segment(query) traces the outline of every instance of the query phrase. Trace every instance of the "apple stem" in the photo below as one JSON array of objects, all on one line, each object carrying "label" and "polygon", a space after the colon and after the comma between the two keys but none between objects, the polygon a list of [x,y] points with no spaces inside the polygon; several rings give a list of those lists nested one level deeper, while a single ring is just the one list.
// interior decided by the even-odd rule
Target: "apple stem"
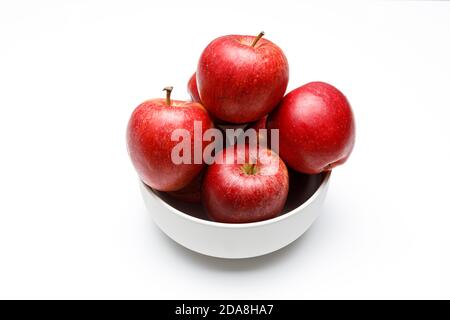
[{"label": "apple stem", "polygon": [[257,173],[257,169],[256,164],[252,163],[247,163],[242,166],[242,170],[245,174],[249,175],[253,175]]},{"label": "apple stem", "polygon": [[173,89],[173,87],[171,86],[167,87],[166,87],[162,90],[165,91],[166,91],[166,104],[170,106],[171,104],[171,98],[170,100],[171,93]]},{"label": "apple stem", "polygon": [[254,40],[252,44],[251,45],[253,48],[257,43],[264,35],[265,34],[264,31],[261,31],[258,35]]}]

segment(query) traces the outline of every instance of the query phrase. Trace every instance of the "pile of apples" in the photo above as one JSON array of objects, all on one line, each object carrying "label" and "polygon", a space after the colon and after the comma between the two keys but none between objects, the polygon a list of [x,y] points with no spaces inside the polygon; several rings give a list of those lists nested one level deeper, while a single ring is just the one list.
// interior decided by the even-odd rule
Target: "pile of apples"
[{"label": "pile of apples", "polygon": [[[188,81],[188,90],[193,101],[171,100],[171,87],[165,88],[166,98],[145,101],[135,109],[129,121],[127,131],[127,147],[133,164],[141,180],[151,188],[167,193],[180,200],[190,202],[201,202],[211,220],[228,223],[245,223],[270,219],[280,214],[285,204],[289,190],[289,168],[304,174],[317,174],[330,170],[346,161],[353,149],[355,138],[355,128],[353,112],[345,96],[332,85],[322,82],[311,82],[297,88],[285,95],[289,77],[289,70],[287,58],[279,47],[265,38],[263,31],[257,36],[231,35],[219,37],[211,42],[201,54],[196,71]],[[200,124],[203,132],[215,127],[228,128],[278,129],[279,144],[278,153],[271,150],[269,142],[256,148],[246,145],[240,149],[236,145],[226,146],[214,154],[216,161],[206,166],[204,159],[196,159],[188,163],[174,163],[172,154],[179,141],[173,141],[173,131],[182,128],[194,138],[189,144],[193,159],[195,151],[203,152],[209,143],[195,133],[194,122]],[[245,159],[244,163],[237,161],[241,156]]]}]

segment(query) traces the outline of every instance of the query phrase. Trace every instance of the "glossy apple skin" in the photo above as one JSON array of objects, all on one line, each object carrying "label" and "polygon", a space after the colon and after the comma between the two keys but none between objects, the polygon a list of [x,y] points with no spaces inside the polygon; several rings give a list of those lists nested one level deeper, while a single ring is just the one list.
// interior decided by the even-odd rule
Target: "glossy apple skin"
[{"label": "glossy apple skin", "polygon": [[[246,174],[242,169],[243,164],[238,164],[236,160],[239,153],[246,152],[247,155],[256,155],[256,149],[253,150],[229,147],[234,149],[233,157],[227,158],[222,150],[216,157],[221,157],[227,160],[223,164],[215,163],[209,166],[205,175],[202,187],[202,198],[204,207],[209,217],[215,221],[227,223],[244,223],[260,221],[275,217],[280,214],[285,204],[287,198],[289,186],[289,180],[287,168],[281,159],[274,153],[269,150],[263,153],[263,157],[269,159],[268,163],[262,164],[258,159],[256,166],[258,171],[254,174]],[[273,174],[269,174],[271,169]]]},{"label": "glossy apple skin", "polygon": [[[194,121],[201,121],[203,132],[214,126],[207,112],[200,103],[172,100],[170,106],[166,104],[165,99],[155,99],[144,102],[135,109],[129,121],[127,131],[127,145],[129,154],[136,171],[143,182],[152,188],[162,191],[175,191],[187,186],[201,171],[204,165],[191,163],[178,165],[172,162],[171,153],[174,146],[178,144],[178,141],[170,141],[173,130],[181,128],[188,130],[191,136],[191,154],[193,155],[194,146],[193,142],[194,136]],[[202,142],[203,150],[208,143]]]},{"label": "glossy apple skin", "polygon": [[[191,96],[191,100],[195,102],[201,103],[200,97],[198,91],[196,76],[195,72],[191,77],[188,82],[188,87],[187,85],[189,95]],[[210,116],[213,121],[216,125],[217,128],[223,131],[227,128],[235,128],[233,129],[241,128],[245,129],[249,125],[248,123],[242,124],[234,124],[215,118],[211,113]]]},{"label": "glossy apple skin", "polygon": [[267,121],[268,115],[267,115],[263,117],[251,124],[249,128],[252,128],[258,131],[261,129],[266,129],[267,127]]},{"label": "glossy apple skin", "polygon": [[268,118],[268,129],[279,129],[279,154],[286,164],[297,171],[309,174],[314,174],[329,170],[345,162],[353,150],[355,139],[355,124],[352,109],[346,97],[332,85],[322,82],[311,82],[292,91],[284,97],[280,104]]},{"label": "glossy apple skin", "polygon": [[191,97],[192,101],[195,102],[201,103],[201,100],[198,91],[197,83],[196,78],[196,74],[194,71],[194,73],[191,77],[188,82],[188,92]]},{"label": "glossy apple skin", "polygon": [[261,129],[267,129],[267,122],[268,114],[250,125],[248,129],[250,129],[250,128],[255,130],[257,135],[258,145],[260,145],[265,142],[265,146],[270,148],[270,143],[269,145],[270,139],[270,132],[267,132],[267,135],[263,134],[260,130]]},{"label": "glossy apple skin", "polygon": [[181,189],[176,191],[171,191],[167,193],[174,198],[185,202],[192,203],[201,203],[201,188],[205,171],[205,167],[188,185]]},{"label": "glossy apple skin", "polygon": [[[200,99],[200,98],[197,85],[196,77],[196,73],[194,71],[194,73],[191,77],[188,82],[188,87],[187,85],[189,95],[191,96],[191,100],[194,102],[202,103]],[[209,114],[211,119],[216,125],[219,129],[221,129],[220,125],[223,124],[223,125],[227,125],[227,123],[216,118],[211,114]]]},{"label": "glossy apple skin", "polygon": [[199,60],[196,74],[199,93],[202,103],[215,118],[232,123],[244,123],[256,121],[271,111],[278,103],[284,95],[288,82],[289,74],[288,61],[280,48],[265,38],[261,38],[253,48],[251,45],[255,36],[229,35],[214,39],[204,50]]}]

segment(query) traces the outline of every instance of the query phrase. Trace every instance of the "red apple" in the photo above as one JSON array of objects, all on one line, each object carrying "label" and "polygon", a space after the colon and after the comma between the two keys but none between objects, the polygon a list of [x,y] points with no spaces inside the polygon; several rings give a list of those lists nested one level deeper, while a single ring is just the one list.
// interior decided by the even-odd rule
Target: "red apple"
[{"label": "red apple", "polygon": [[337,89],[331,85],[323,82],[311,82],[292,91],[284,97],[279,106],[268,118],[268,129],[279,129],[279,153],[281,157],[289,166],[298,171],[309,174],[314,174],[329,170],[345,162],[351,153],[354,145],[355,137],[355,126],[353,113],[350,105],[345,96]]},{"label": "red apple", "polygon": [[196,102],[201,103],[200,97],[198,91],[196,79],[196,73],[194,73],[191,77],[188,82],[188,92],[191,97],[192,101]]},{"label": "red apple", "polygon": [[175,191],[172,191],[168,192],[169,195],[176,199],[187,202],[192,203],[200,203],[201,201],[201,187],[205,170],[203,169],[200,173],[193,181],[183,188],[179,190]]},{"label": "red apple", "polygon": [[[288,193],[289,183],[287,168],[277,154],[268,149],[259,149],[259,154],[256,148],[251,149],[247,147],[242,148],[231,146],[217,154],[215,163],[209,166],[205,175],[202,187],[202,196],[203,204],[208,215],[213,220],[226,223],[243,223],[259,221],[273,218],[280,214],[285,204]],[[244,161],[239,161],[241,156]],[[222,164],[217,160],[222,159]]]},{"label": "red apple", "polygon": [[194,159],[189,163],[176,164],[171,160],[172,149],[180,142],[171,140],[172,132],[176,129],[185,129],[191,136],[191,155],[194,155],[194,143],[199,143],[202,151],[208,143],[201,141],[194,142],[194,121],[198,121],[201,125],[203,132],[214,126],[207,112],[200,103],[170,100],[171,87],[165,89],[167,93],[166,99],[155,99],[146,101],[135,109],[129,121],[127,131],[127,146],[133,164],[138,174],[145,184],[160,191],[175,191],[187,186],[201,171],[204,165],[203,163],[195,163]]},{"label": "red apple", "polygon": [[202,103],[215,118],[232,123],[243,123],[256,121],[271,111],[278,103],[284,95],[288,82],[289,73],[287,60],[281,49],[277,45],[262,37],[264,33],[260,33],[257,37],[253,36],[231,35],[220,37],[212,41],[204,50],[199,60],[196,76],[199,93]]},{"label": "red apple", "polygon": [[251,129],[252,129],[256,131],[256,132],[257,139],[259,147],[264,142],[266,147],[270,145],[269,144],[270,132],[267,130],[265,134],[260,130],[263,129],[267,129],[267,120],[268,116],[266,115],[257,121],[250,125],[250,127],[246,130]]},{"label": "red apple", "polygon": [[251,124],[249,128],[252,128],[258,131],[261,129],[266,129],[267,127],[267,120],[268,116],[267,115],[263,117]]},{"label": "red apple", "polygon": [[[191,100],[195,102],[201,103],[196,80],[196,73],[194,73],[191,77],[188,82],[188,92],[191,97]],[[236,128],[240,127],[240,125],[236,126],[235,124],[231,124],[216,118],[211,114],[210,113],[210,117],[214,123],[215,123],[217,128],[221,129],[228,128]]]},{"label": "red apple", "polygon": [[[246,124],[235,124],[220,120],[220,119],[215,118],[210,113],[210,116],[217,128],[221,129],[225,134],[225,129],[236,129],[240,128],[244,129],[248,126],[247,122]],[[188,82],[188,92],[191,97],[191,100],[195,102],[201,103],[200,97],[198,91],[197,83],[196,78],[196,73],[194,73],[191,77]]]}]

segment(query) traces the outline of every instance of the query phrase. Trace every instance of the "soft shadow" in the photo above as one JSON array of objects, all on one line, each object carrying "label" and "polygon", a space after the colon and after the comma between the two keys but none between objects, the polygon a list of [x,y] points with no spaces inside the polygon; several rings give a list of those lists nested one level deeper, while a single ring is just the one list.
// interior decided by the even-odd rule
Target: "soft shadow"
[{"label": "soft shadow", "polygon": [[241,259],[227,259],[211,257],[192,251],[182,246],[174,241],[170,238],[158,228],[156,227],[162,236],[166,239],[168,246],[172,250],[178,255],[189,262],[202,268],[225,272],[242,272],[266,269],[271,268],[280,263],[284,262],[303,249],[301,248],[306,245],[310,237],[316,232],[314,223],[302,236],[287,246],[275,252],[260,257]]}]

